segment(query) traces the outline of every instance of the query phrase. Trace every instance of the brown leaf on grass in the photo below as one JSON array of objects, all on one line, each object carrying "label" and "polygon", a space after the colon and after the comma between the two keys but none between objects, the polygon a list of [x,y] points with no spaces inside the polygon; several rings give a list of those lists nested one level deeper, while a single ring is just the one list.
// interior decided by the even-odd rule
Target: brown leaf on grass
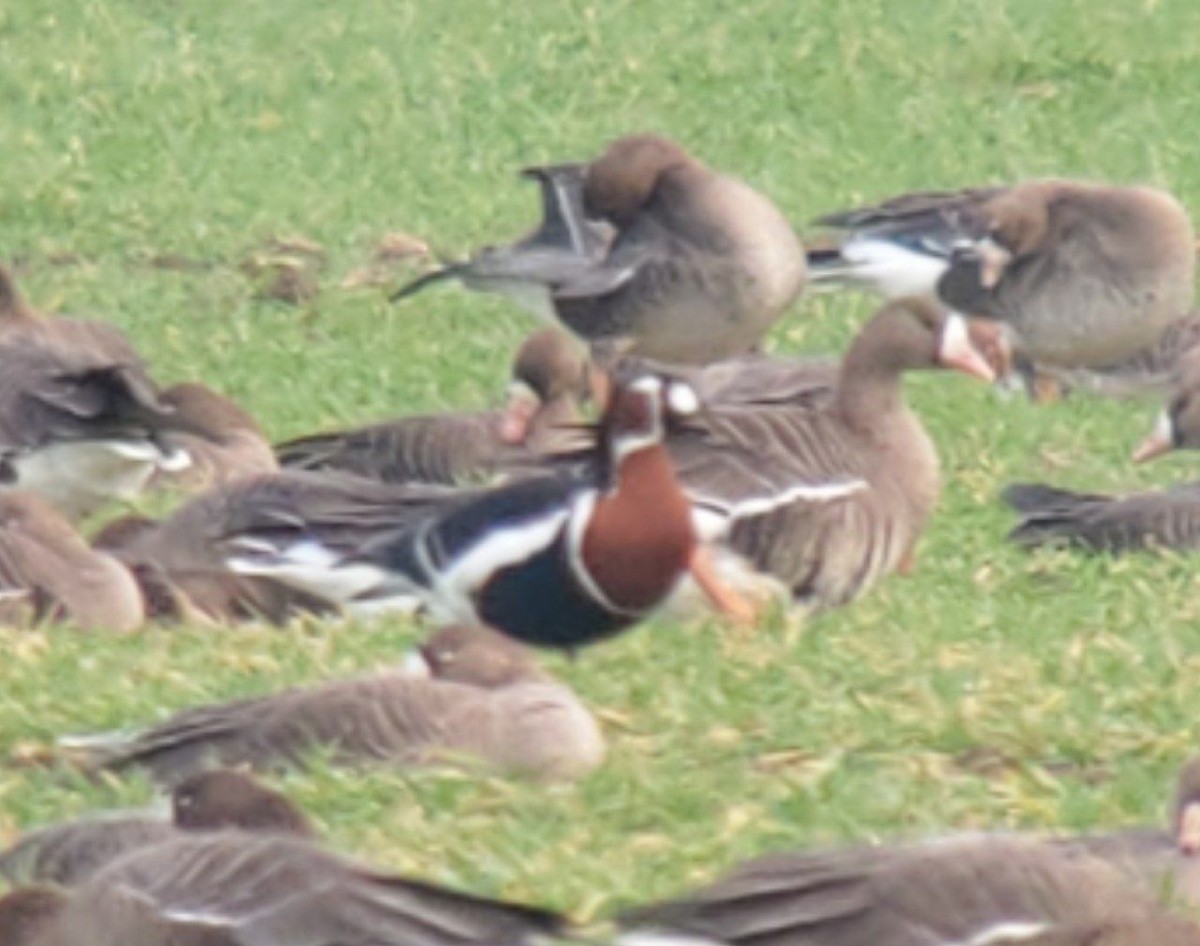
[{"label": "brown leaf on grass", "polygon": [[18,768],[45,768],[54,764],[59,759],[53,745],[32,740],[20,741],[13,745],[8,754],[8,760],[11,765]]},{"label": "brown leaf on grass", "polygon": [[263,245],[263,249],[268,253],[276,255],[305,257],[316,260],[325,260],[327,253],[323,246],[310,238],[300,234],[270,237]]},{"label": "brown leaf on grass", "polygon": [[430,255],[429,245],[423,240],[415,236],[399,231],[391,231],[382,236],[376,246],[374,257],[375,262],[387,262],[399,260],[406,260],[416,257],[425,257]]}]

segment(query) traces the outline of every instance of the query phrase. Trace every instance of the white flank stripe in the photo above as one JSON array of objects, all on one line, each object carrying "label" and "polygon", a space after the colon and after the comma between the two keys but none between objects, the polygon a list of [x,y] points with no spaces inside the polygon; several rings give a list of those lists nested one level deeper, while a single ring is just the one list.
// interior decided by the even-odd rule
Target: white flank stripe
[{"label": "white flank stripe", "polygon": [[763,515],[796,502],[824,503],[837,501],[869,489],[869,485],[865,480],[857,478],[819,484],[796,484],[778,493],[729,504],[701,497],[693,497],[692,519],[694,527],[701,538],[712,541],[722,538],[736,520]]},{"label": "white flank stripe", "polygon": [[722,941],[696,937],[684,934],[646,930],[634,930],[618,935],[614,940],[614,946],[724,946]]},{"label": "white flank stripe", "polygon": [[551,544],[567,522],[568,509],[557,509],[540,517],[493,530],[453,561],[445,571],[438,572],[427,559],[423,537],[419,538],[418,552],[433,584],[437,604],[466,620],[476,619],[472,597],[495,572],[528,560]]},{"label": "white flank stripe", "polygon": [[944,946],[990,946],[990,944],[1004,944],[1030,940],[1043,934],[1051,929],[1050,924],[1025,921],[1002,922],[986,928],[967,939],[954,942],[947,942]]}]

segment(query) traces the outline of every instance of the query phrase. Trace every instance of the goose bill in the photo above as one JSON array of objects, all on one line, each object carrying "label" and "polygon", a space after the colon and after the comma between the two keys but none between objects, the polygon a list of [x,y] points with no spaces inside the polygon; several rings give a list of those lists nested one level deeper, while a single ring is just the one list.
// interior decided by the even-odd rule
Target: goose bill
[{"label": "goose bill", "polygon": [[1194,802],[1187,805],[1184,809],[1181,816],[1178,840],[1178,846],[1181,853],[1191,856],[1200,853],[1200,803]]},{"label": "goose bill", "polygon": [[983,288],[991,290],[999,283],[1012,259],[1012,253],[997,243],[990,237],[982,240],[977,244],[976,249],[980,262],[980,283]]},{"label": "goose bill", "polygon": [[1140,463],[1150,460],[1174,450],[1175,435],[1174,426],[1171,416],[1167,411],[1162,411],[1158,417],[1153,431],[1136,449],[1132,455],[1133,462]]},{"label": "goose bill", "polygon": [[527,385],[520,382],[513,382],[509,387],[507,401],[500,424],[500,437],[506,444],[517,445],[523,443],[528,436],[530,424],[540,405],[539,396]]},{"label": "goose bill", "polygon": [[952,313],[947,317],[943,328],[938,355],[938,362],[945,367],[956,370],[990,383],[995,380],[996,375],[994,370],[987,360],[972,344],[966,321],[960,314]]}]

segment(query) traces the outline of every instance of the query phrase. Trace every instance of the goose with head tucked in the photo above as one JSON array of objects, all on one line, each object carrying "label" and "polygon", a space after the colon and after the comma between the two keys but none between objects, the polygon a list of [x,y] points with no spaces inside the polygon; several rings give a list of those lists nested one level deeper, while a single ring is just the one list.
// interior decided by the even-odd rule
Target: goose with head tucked
[{"label": "goose with head tucked", "polygon": [[1176,199],[1164,191],[1144,186],[1114,186],[1066,180],[1035,180],[1004,187],[911,195],[871,208],[832,215],[821,220],[849,232],[838,259],[832,257],[825,271],[832,280],[865,283],[886,293],[919,291],[967,314],[1001,319],[1013,332],[1018,353],[1034,363],[1060,368],[1098,367],[1123,359],[1157,343],[1164,330],[1187,313],[1193,297],[1195,238],[1189,216]]},{"label": "goose with head tucked", "polygon": [[0,900],[0,930],[20,929],[23,939],[5,941],[7,946],[245,946],[345,946],[349,944],[403,944],[407,946],[525,946],[547,942],[567,925],[565,918],[544,910],[465,894],[414,879],[390,875],[332,854],[300,839],[239,832],[184,836],[129,852],[69,892],[48,893],[51,888],[21,888]]},{"label": "goose with head tucked", "polygon": [[244,552],[229,556],[230,567],[244,574],[270,577],[316,595],[327,595],[344,607],[364,612],[422,606],[438,621],[482,623],[534,645],[570,649],[612,635],[640,621],[664,601],[684,573],[690,571],[719,608],[747,621],[752,617],[748,605],[717,580],[706,548],[697,540],[690,509],[662,443],[669,425],[697,410],[695,394],[685,385],[644,374],[617,386],[599,423],[594,466],[564,476],[544,474],[490,489],[461,491],[391,486],[373,511],[355,518],[365,526],[364,537],[343,538],[304,516],[289,534],[245,528],[240,539]]},{"label": "goose with head tucked", "polygon": [[289,799],[246,774],[228,769],[213,769],[179,780],[172,792],[170,821],[149,812],[107,814],[52,825],[23,834],[9,849],[0,852],[0,875],[12,884],[51,883],[66,886],[78,885],[108,864],[133,849],[166,841],[182,833],[227,830],[277,832],[307,837],[314,834],[307,818]]},{"label": "goose with head tucked", "polygon": [[418,482],[460,484],[477,481],[495,474],[500,458],[515,453],[537,453],[571,441],[569,427],[581,421],[581,404],[590,394],[590,373],[585,354],[577,342],[560,330],[548,328],[532,333],[521,346],[513,363],[507,403],[505,409],[410,416],[354,429],[302,437],[280,444],[276,449],[280,463],[287,468],[314,470],[339,470],[391,483]]},{"label": "goose with head tucked", "polygon": [[617,354],[631,354],[670,363],[703,364],[753,349],[804,287],[805,254],[792,228],[772,202],[740,180],[713,171],[674,142],[657,134],[636,134],[617,139],[582,172],[582,211],[587,221],[601,221],[614,227],[615,235],[602,253],[572,259],[570,267],[530,267],[527,277],[548,295],[551,313],[570,330],[595,345],[606,369]]},{"label": "goose with head tucked", "polygon": [[405,768],[459,762],[502,773],[544,780],[572,780],[592,772],[604,759],[606,742],[594,717],[570,689],[540,670],[525,646],[484,628],[458,624],[440,630],[411,654],[404,667],[268,695],[185,710],[143,731],[66,739],[71,755],[92,770],[137,767],[149,770],[157,781],[169,784],[215,763],[263,769],[302,764],[314,750],[325,751],[339,764],[374,762]]}]

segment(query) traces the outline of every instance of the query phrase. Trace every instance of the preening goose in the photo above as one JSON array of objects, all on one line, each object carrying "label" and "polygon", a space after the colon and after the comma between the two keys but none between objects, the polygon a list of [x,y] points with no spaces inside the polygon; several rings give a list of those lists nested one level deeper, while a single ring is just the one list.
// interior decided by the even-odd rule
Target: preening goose
[{"label": "preening goose", "polygon": [[582,210],[586,220],[609,223],[616,232],[604,251],[571,255],[565,267],[557,255],[545,267],[522,255],[527,281],[542,287],[554,315],[573,332],[593,343],[608,354],[633,354],[670,363],[703,364],[752,349],[802,290],[805,276],[805,253],[788,221],[769,200],[739,180],[715,172],[665,137],[646,134],[619,138],[582,172]]},{"label": "preening goose", "polygon": [[824,272],[833,280],[863,282],[883,292],[934,293],[946,304],[969,315],[999,318],[1015,332],[1019,352],[1034,363],[1057,367],[1100,367],[1131,356],[1157,342],[1164,329],[1187,313],[1192,301],[1196,242],[1188,214],[1170,194],[1149,187],[1104,185],[1065,180],[1036,180],[1005,187],[910,195],[870,208],[828,216],[822,220],[849,232],[838,259],[828,253]]}]

